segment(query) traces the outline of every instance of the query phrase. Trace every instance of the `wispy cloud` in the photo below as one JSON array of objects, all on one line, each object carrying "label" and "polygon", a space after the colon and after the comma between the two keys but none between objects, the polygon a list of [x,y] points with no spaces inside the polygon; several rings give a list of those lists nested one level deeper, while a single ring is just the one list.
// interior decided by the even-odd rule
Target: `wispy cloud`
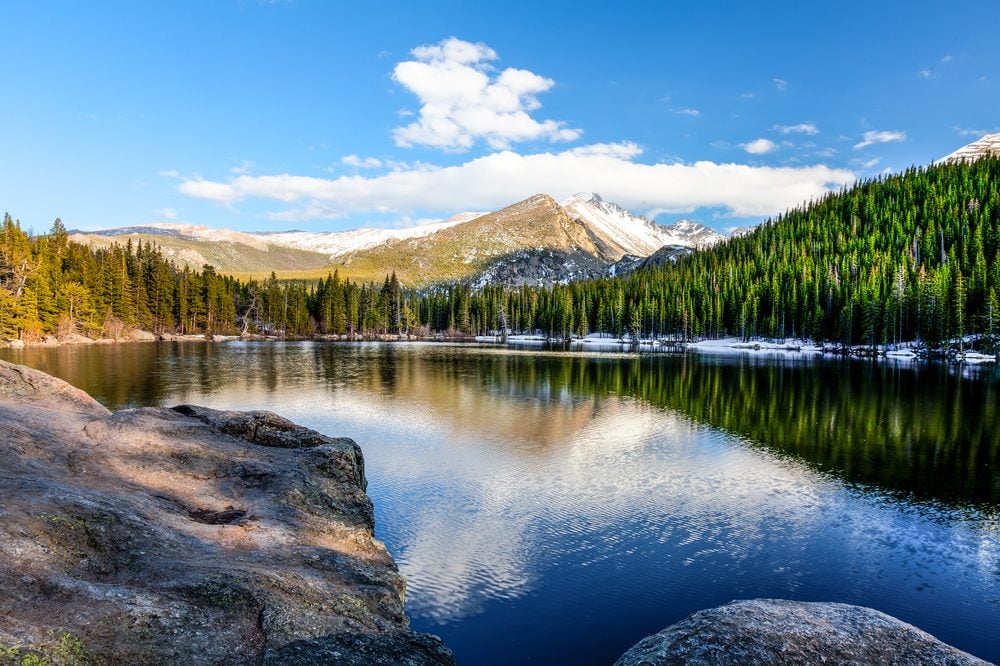
[{"label": "wispy cloud", "polygon": [[239,175],[244,175],[249,173],[256,165],[254,162],[247,160],[241,160],[238,165],[235,166],[230,169],[231,173]]},{"label": "wispy cloud", "polygon": [[775,125],[773,129],[783,134],[800,133],[810,135],[815,135],[819,133],[817,126],[813,123],[808,122],[792,125]]},{"label": "wispy cloud", "polygon": [[765,138],[761,138],[739,145],[748,153],[756,155],[766,154],[775,150],[779,147],[779,145]]},{"label": "wispy cloud", "polygon": [[697,117],[701,115],[701,113],[698,109],[692,108],[682,108],[680,109],[674,109],[672,110],[675,115],[680,115],[684,116]]},{"label": "wispy cloud", "polygon": [[857,169],[866,170],[872,169],[881,163],[881,157],[876,157],[868,160],[857,158],[850,160],[850,164]]},{"label": "wispy cloud", "polygon": [[862,141],[853,145],[855,150],[859,150],[875,144],[904,141],[907,137],[906,132],[902,131],[873,131],[865,131]]},{"label": "wispy cloud", "polygon": [[480,139],[493,149],[505,149],[513,143],[532,140],[573,141],[581,136],[582,130],[567,127],[565,122],[553,120],[537,120],[530,115],[542,106],[536,97],[556,85],[553,80],[523,69],[508,68],[498,73],[490,64],[499,57],[487,44],[469,42],[452,37],[435,44],[420,46],[410,51],[415,59],[398,63],[393,70],[393,80],[417,96],[421,104],[418,120],[393,131],[394,142],[401,147],[410,147],[418,144],[450,150],[468,150]]},{"label": "wispy cloud", "polygon": [[1000,127],[997,127],[991,130],[983,129],[965,128],[957,126],[953,126],[952,128],[959,136],[967,138],[980,138],[988,134],[1000,132]]},{"label": "wispy cloud", "polygon": [[918,77],[927,80],[935,78],[935,74],[933,70],[925,68],[918,71],[917,74]]},{"label": "wispy cloud", "polygon": [[372,212],[417,216],[423,213],[446,213],[461,210],[492,210],[542,191],[561,198],[579,191],[596,191],[635,210],[691,211],[700,207],[720,208],[738,216],[760,216],[773,214],[855,180],[853,172],[821,166],[799,167],[763,167],[702,161],[691,164],[637,163],[642,148],[630,142],[582,146],[571,150],[521,155],[512,151],[497,152],[453,166],[419,165],[369,177],[353,175],[327,179],[286,174],[267,176],[238,176],[225,182],[191,179],[180,184],[182,194],[228,205],[247,199],[269,200],[289,205],[270,214],[272,219],[289,220],[327,219]]},{"label": "wispy cloud", "polygon": [[377,158],[372,157],[362,158],[355,154],[351,154],[341,158],[341,162],[348,166],[364,169],[377,169],[383,167],[383,162]]},{"label": "wispy cloud", "polygon": [[175,220],[178,216],[176,209],[172,208],[163,208],[154,211],[153,210],[154,214],[165,219],[170,220]]},{"label": "wispy cloud", "polygon": [[784,93],[787,89],[788,84],[786,80],[779,78],[773,78],[772,80],[774,85],[777,90]]}]

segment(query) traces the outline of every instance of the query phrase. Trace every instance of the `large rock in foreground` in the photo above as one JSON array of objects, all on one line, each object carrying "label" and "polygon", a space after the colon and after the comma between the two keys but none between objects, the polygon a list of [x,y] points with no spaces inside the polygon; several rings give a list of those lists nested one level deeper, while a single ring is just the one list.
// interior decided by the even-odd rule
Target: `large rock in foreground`
[{"label": "large rock in foreground", "polygon": [[868,608],[836,603],[815,603],[760,599],[735,602],[716,608],[698,612],[658,633],[642,640],[619,659],[616,666],[660,666],[686,664],[711,664],[720,666],[758,664],[812,665],[817,664],[974,665],[988,664],[982,660],[943,643],[927,633],[888,615]]},{"label": "large rock in foreground", "polygon": [[373,508],[366,494],[362,452],[352,440],[330,438],[266,412],[222,412],[194,407],[125,410],[112,414],[86,394],[43,373],[0,361],[0,665],[36,653],[57,662],[131,664],[311,664],[452,664],[451,654],[436,637],[411,632],[403,608],[405,584],[383,544],[373,538]]}]

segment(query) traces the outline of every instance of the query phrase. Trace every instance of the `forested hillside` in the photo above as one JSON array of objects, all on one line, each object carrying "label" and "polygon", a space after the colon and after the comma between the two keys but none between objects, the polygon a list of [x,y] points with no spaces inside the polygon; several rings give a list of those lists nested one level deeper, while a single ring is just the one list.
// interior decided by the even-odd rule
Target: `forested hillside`
[{"label": "forested hillside", "polygon": [[[909,169],[904,173],[867,181],[769,221],[751,233],[661,267],[644,270],[623,278],[582,282],[543,291],[521,290],[508,295],[505,307],[514,329],[536,329],[559,335],[597,331],[646,336],[719,337],[730,336],[801,337],[855,344],[876,344],[920,339],[935,347],[944,340],[980,332],[991,337],[998,325],[997,295],[1000,285],[1000,158],[986,158],[973,162]],[[493,289],[454,299],[461,309],[447,314],[460,328],[471,322],[494,322],[500,295]],[[440,295],[422,299],[433,307]]]},{"label": "forested hillside", "polygon": [[990,342],[997,326],[1000,273],[1000,158],[984,158],[975,162],[934,166],[867,181],[769,221],[751,233],[665,265],[641,270],[626,277],[577,282],[548,289],[495,285],[479,290],[460,284],[414,292],[405,290],[393,274],[379,284],[360,284],[332,275],[318,282],[240,281],[219,275],[210,265],[198,271],[177,268],[149,243],[93,250],[69,241],[58,219],[50,234],[31,238],[8,215],[4,218],[0,248],[0,338],[30,337],[76,330],[95,336],[123,326],[174,332],[370,335],[447,329],[470,334],[498,329],[502,320],[514,331],[566,336],[602,331],[616,335],[700,337],[805,337],[848,344],[878,344],[920,339],[935,347],[952,338],[982,333]]}]

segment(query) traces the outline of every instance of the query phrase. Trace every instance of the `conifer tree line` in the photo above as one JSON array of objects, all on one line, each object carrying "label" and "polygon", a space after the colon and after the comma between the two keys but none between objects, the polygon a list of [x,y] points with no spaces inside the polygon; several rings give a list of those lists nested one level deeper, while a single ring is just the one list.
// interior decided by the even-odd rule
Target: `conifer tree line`
[{"label": "conifer tree line", "polygon": [[414,292],[389,274],[381,284],[352,282],[334,273],[319,281],[282,281],[272,274],[267,280],[240,282],[205,265],[202,270],[179,269],[152,244],[118,245],[96,250],[71,242],[59,219],[48,234],[31,237],[8,215],[4,217],[0,242],[0,339],[75,331],[93,336],[112,335],[116,329],[136,327],[156,332],[306,336],[321,334],[362,337],[390,334],[473,334],[497,331],[504,321],[511,332],[564,337],[600,332],[612,335],[685,339],[737,336],[745,339],[803,337],[846,344],[883,344],[920,339],[935,348],[952,339],[976,334],[990,342],[1000,330],[1000,158],[984,158],[972,163],[937,165],[864,181],[764,223],[752,233],[664,265],[620,277],[570,283],[549,288],[454,285]]},{"label": "conifer tree line", "polygon": [[71,241],[62,221],[56,220],[49,234],[30,236],[9,214],[5,214],[0,232],[0,339],[36,340],[48,334],[64,338],[75,333],[94,337],[122,338],[135,328],[158,333],[224,335],[251,333],[301,337],[324,333],[359,337],[418,329],[419,321],[394,274],[381,285],[366,285],[340,279],[336,272],[318,284],[279,281],[273,274],[266,280],[243,282],[218,273],[208,264],[199,271],[178,267],[153,244],[115,244],[98,250]]}]

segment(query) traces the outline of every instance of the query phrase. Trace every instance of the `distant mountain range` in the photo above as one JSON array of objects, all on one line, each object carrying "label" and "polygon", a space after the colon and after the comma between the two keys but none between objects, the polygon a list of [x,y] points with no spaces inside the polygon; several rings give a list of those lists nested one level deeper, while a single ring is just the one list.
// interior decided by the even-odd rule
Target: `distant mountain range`
[{"label": "distant mountain range", "polygon": [[130,241],[156,244],[164,254],[179,264],[198,269],[209,263],[219,271],[244,277],[265,276],[273,272],[284,278],[313,278],[338,270],[342,276],[357,280],[380,280],[393,270],[404,284],[419,286],[443,282],[470,281],[479,284],[495,281],[513,285],[548,285],[571,280],[626,273],[649,262],[660,263],[718,243],[727,237],[705,226],[686,219],[664,226],[636,215],[594,193],[578,194],[560,203],[543,193],[491,213],[463,213],[441,222],[401,229],[365,228],[342,232],[312,232],[300,231],[245,233],[188,224],[160,223],[90,232],[73,232],[72,239],[96,247]]}]

